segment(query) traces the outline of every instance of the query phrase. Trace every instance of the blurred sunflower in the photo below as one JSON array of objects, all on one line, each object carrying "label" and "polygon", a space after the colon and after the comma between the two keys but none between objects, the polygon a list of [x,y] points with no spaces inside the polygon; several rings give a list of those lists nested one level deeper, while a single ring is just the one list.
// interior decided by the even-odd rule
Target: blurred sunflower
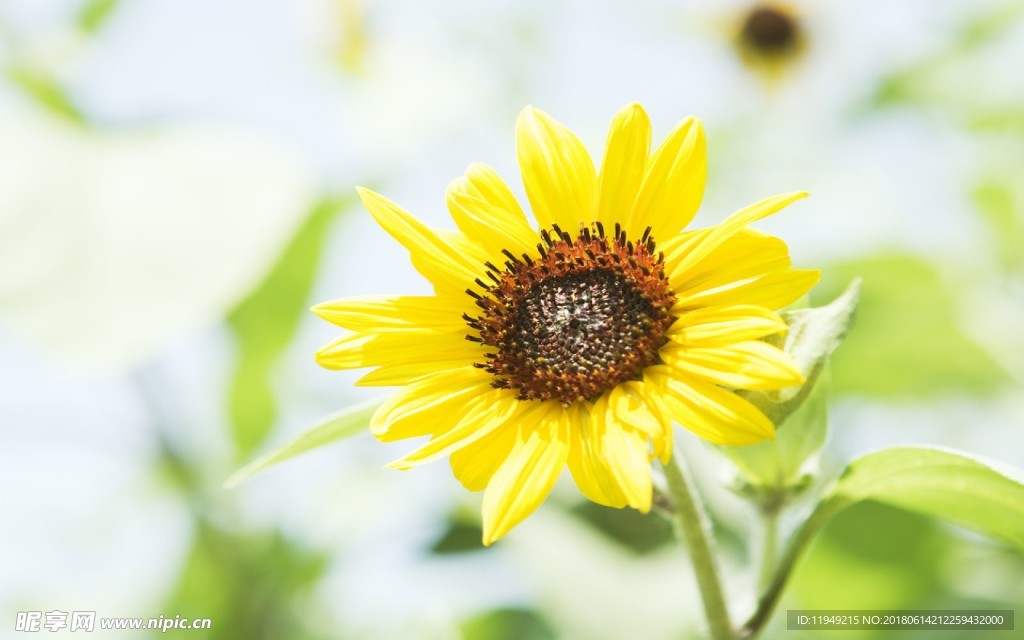
[{"label": "blurred sunflower", "polygon": [[483,505],[483,544],[491,544],[532,512],[546,497],[566,464],[584,496],[602,505],[650,510],[652,495],[650,464],[653,455],[667,462],[672,454],[673,420],[714,444],[743,445],[774,437],[774,425],[733,389],[776,389],[802,383],[801,373],[785,353],[760,339],[787,329],[775,311],[801,297],[819,278],[817,270],[792,270],[786,244],[748,226],[807,194],[795,193],[772,197],[741,210],[716,226],[684,232],[702,200],[706,174],[705,135],[698,119],[684,119],[651,155],[651,126],[642,106],[624,107],[613,120],[599,174],[578,137],[541,111],[527,106],[516,123],[517,155],[538,231],[531,225],[510,189],[492,169],[476,163],[448,187],[446,202],[459,231],[432,229],[379,194],[360,188],[363,203],[381,226],[410,251],[412,263],[432,284],[436,295],[346,299],[316,305],[313,312],[351,332],[317,352],[317,362],[330,369],[376,367],[357,384],[402,387],[374,415],[370,428],[382,442],[429,435],[431,441],[389,466],[403,470],[450,454],[453,473],[468,490],[486,490]]},{"label": "blurred sunflower", "polygon": [[771,1],[763,1],[750,6],[735,17],[734,42],[740,57],[747,66],[773,81],[778,80],[787,68],[800,58],[806,47],[806,36],[802,13],[793,5]]}]

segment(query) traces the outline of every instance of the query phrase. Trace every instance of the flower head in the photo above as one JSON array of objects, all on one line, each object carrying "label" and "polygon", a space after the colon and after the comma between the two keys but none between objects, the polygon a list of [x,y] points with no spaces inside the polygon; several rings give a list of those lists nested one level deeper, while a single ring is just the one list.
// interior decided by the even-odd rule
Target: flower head
[{"label": "flower head", "polygon": [[735,42],[740,57],[749,67],[761,73],[771,80],[778,80],[786,69],[801,56],[808,45],[803,13],[792,5],[780,2],[766,0],[758,3],[746,10],[738,19]]},{"label": "flower head", "polygon": [[651,123],[641,106],[623,107],[612,123],[599,173],[578,138],[543,112],[528,106],[517,120],[517,154],[536,227],[528,219],[508,186],[492,169],[475,163],[448,187],[446,200],[458,231],[432,229],[376,192],[359,189],[363,202],[379,224],[410,251],[412,263],[433,286],[434,295],[346,299],[317,305],[313,311],[350,332],[317,353],[318,363],[332,369],[374,367],[358,384],[402,387],[375,413],[370,428],[382,442],[429,435],[429,442],[389,466],[403,470],[448,455],[455,475],[470,491],[483,490],[484,544],[497,540],[533,511],[545,498],[566,465],[584,495],[602,505],[650,510],[652,495],[650,463],[654,455],[667,462],[673,451],[673,421],[716,444],[743,445],[774,437],[774,426],[757,408],[733,392],[738,389],[776,389],[802,383],[802,376],[786,354],[761,339],[787,329],[775,311],[801,297],[818,280],[818,271],[793,270],[784,242],[747,226],[806,195],[802,192],[773,197],[746,208],[713,227],[682,232],[701,204],[706,173],[705,140],[701,122],[687,118],[651,153]]}]

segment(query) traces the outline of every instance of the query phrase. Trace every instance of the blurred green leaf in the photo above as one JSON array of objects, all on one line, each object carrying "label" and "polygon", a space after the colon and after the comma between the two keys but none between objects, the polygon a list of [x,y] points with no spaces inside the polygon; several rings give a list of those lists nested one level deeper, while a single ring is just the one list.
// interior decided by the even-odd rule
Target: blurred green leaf
[{"label": "blurred green leaf", "polygon": [[950,75],[956,75],[958,65],[976,62],[969,57],[984,51],[984,47],[1006,34],[1017,24],[1024,11],[1024,5],[1018,2],[1007,2],[992,9],[982,11],[960,24],[959,29],[948,38],[944,46],[904,67],[900,68],[881,78],[872,98],[873,106],[884,106],[900,105],[956,107],[962,110],[980,106],[974,102],[977,97],[969,91],[965,92],[960,82],[950,82]]},{"label": "blurred green leaf", "polygon": [[80,9],[76,21],[79,27],[84,31],[88,33],[93,33],[99,30],[113,14],[115,9],[119,6],[120,0],[88,0]]},{"label": "blurred green leaf", "polygon": [[445,528],[443,532],[430,546],[430,552],[439,555],[447,555],[491,550],[491,547],[484,547],[482,543],[482,532],[479,509],[463,504],[455,508],[447,515]]},{"label": "blurred green leaf", "polygon": [[553,640],[557,637],[549,624],[535,611],[517,608],[504,608],[490,611],[477,615],[462,622],[461,627],[462,640]]},{"label": "blurred green leaf", "polygon": [[907,255],[894,254],[875,256],[827,267],[824,271],[828,276],[816,290],[816,296],[831,296],[854,277],[862,276],[864,283],[858,308],[857,329],[847,338],[847,346],[837,352],[832,360],[832,380],[837,393],[860,394],[895,399],[923,399],[948,396],[952,391],[981,397],[992,394],[1008,380],[1008,374],[960,328],[957,318],[957,300],[931,265],[921,259]]},{"label": "blurred green leaf", "polygon": [[445,555],[489,550],[491,547],[484,547],[482,543],[482,528],[478,522],[471,522],[456,518],[449,520],[447,527],[441,536],[430,548],[431,553],[439,555]]},{"label": "blurred green leaf", "polygon": [[50,72],[34,66],[14,63],[7,66],[6,71],[12,83],[21,89],[39,105],[51,113],[79,125],[84,125],[86,120],[83,114],[68,95],[55,77]]},{"label": "blurred green leaf", "polygon": [[923,608],[936,603],[929,601],[941,587],[942,558],[954,547],[952,537],[933,520],[878,503],[866,502],[858,505],[839,515],[825,528],[802,566],[793,587],[802,607],[841,609],[880,609]]},{"label": "blurred green leaf", "polygon": [[315,584],[325,571],[328,561],[326,556],[298,547],[279,534],[234,534],[200,519],[192,549],[185,561],[176,587],[164,611],[190,618],[211,618],[210,631],[176,630],[156,634],[162,638],[216,638],[220,640],[275,640],[281,638],[308,640],[332,637],[315,630],[316,620],[310,613],[316,611],[309,601]]},{"label": "blurred green leaf", "polygon": [[276,410],[271,376],[275,365],[292,339],[308,305],[308,298],[321,256],[327,233],[334,218],[353,201],[348,199],[343,201],[323,201],[316,206],[261,285],[252,292],[229,316],[228,323],[236,336],[239,358],[230,389],[229,402],[231,432],[240,459],[247,457],[264,442],[275,421]]},{"label": "blurred green leaf", "polygon": [[997,107],[973,110],[968,116],[967,127],[975,132],[984,133],[991,132],[1019,136],[1024,136],[1024,107]]},{"label": "blurred green leaf", "polygon": [[230,476],[224,483],[225,488],[232,488],[256,473],[278,463],[334,441],[355,435],[366,429],[373,414],[382,400],[373,400],[351,406],[330,415],[325,418],[309,430],[259,456]]},{"label": "blurred green leaf", "polygon": [[673,544],[675,540],[671,524],[667,519],[646,514],[630,508],[610,508],[587,501],[578,504],[571,509],[571,513],[582,519],[609,538],[640,555],[650,553],[669,544]]},{"label": "blurred green leaf", "polygon": [[992,242],[996,249],[1001,263],[1008,268],[1024,268],[1024,198],[1022,198],[1022,176],[1016,176],[1016,179],[992,179],[977,185],[973,192],[973,198],[976,206],[989,226]]},{"label": "blurred green leaf", "polygon": [[963,526],[1024,549],[1024,471],[953,450],[920,446],[906,446],[889,448],[867,454],[851,462],[823,502],[824,508],[834,513],[860,501],[873,500]]}]

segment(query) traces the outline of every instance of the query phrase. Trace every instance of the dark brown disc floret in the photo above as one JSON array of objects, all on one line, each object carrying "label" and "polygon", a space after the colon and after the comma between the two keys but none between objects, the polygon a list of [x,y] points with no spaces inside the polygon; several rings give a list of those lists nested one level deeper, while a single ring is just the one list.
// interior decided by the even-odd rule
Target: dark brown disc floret
[{"label": "dark brown disc floret", "polygon": [[567,405],[581,399],[592,400],[622,382],[639,379],[643,369],[659,362],[658,351],[667,341],[666,333],[674,319],[670,312],[675,300],[664,271],[663,256],[656,252],[649,228],[635,245],[617,225],[612,236],[607,236],[601,223],[581,227],[576,238],[556,226],[542,232],[537,254],[517,256],[506,250],[504,268],[487,262],[486,279],[476,280],[481,291],[468,290],[483,312],[478,316],[463,315],[472,332],[466,338],[492,348],[483,354],[486,361],[476,364],[494,375],[493,387],[516,389],[521,400],[558,400]]},{"label": "dark brown disc floret", "polygon": [[741,34],[744,41],[755,50],[766,55],[777,55],[787,53],[797,46],[800,35],[800,28],[794,16],[785,10],[767,3],[755,7],[749,11],[743,23]]}]

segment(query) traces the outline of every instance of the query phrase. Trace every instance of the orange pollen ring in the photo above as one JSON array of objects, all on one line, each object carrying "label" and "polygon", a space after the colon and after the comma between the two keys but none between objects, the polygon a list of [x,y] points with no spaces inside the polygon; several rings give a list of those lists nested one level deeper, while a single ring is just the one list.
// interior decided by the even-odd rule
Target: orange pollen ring
[{"label": "orange pollen ring", "polygon": [[475,280],[482,291],[467,290],[483,313],[475,317],[462,316],[472,331],[465,338],[491,348],[475,366],[493,374],[492,387],[516,389],[520,400],[559,400],[567,406],[578,400],[593,400],[623,382],[640,379],[645,368],[660,362],[658,351],[667,341],[667,332],[675,318],[670,313],[676,298],[665,275],[663,254],[656,253],[649,227],[635,245],[617,224],[613,236],[607,237],[601,224],[582,225],[576,239],[556,225],[542,232],[537,257],[502,252],[509,258],[503,268],[486,262],[488,282]]}]

